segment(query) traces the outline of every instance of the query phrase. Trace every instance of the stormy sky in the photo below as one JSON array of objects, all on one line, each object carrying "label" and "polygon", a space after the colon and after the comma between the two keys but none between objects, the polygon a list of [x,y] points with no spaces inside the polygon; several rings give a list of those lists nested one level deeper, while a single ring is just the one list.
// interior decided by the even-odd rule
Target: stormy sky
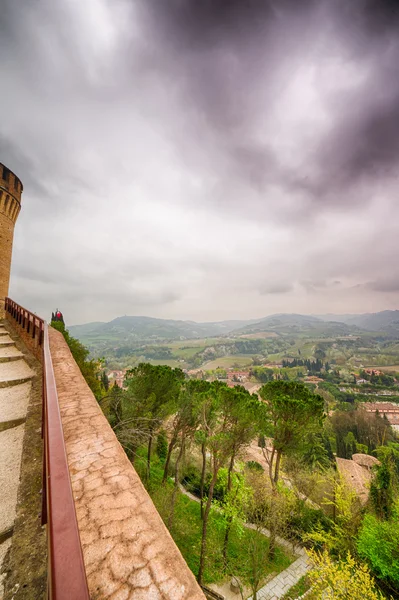
[{"label": "stormy sky", "polygon": [[10,296],[46,318],[59,306],[69,324],[110,319],[124,314],[201,320],[262,317],[275,312],[329,313],[365,312],[399,308],[398,220],[399,110],[399,4],[390,0],[2,0],[0,15],[0,161],[16,172],[24,184],[23,205],[16,228]]}]

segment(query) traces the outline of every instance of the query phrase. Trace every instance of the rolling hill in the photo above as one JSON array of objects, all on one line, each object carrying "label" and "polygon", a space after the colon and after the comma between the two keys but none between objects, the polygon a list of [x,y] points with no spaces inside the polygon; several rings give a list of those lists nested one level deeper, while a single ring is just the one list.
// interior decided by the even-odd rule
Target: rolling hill
[{"label": "rolling hill", "polygon": [[368,313],[356,315],[323,315],[318,318],[328,321],[339,321],[351,326],[355,326],[368,331],[381,332],[396,337],[399,333],[399,310],[388,310],[375,313]]},{"label": "rolling hill", "polygon": [[259,333],[268,331],[277,333],[281,335],[298,335],[318,337],[340,336],[354,334],[359,332],[357,327],[339,322],[330,322],[324,321],[319,318],[312,316],[296,314],[276,314],[265,318],[255,323],[247,325],[240,329],[233,332],[234,335],[239,334],[243,335]]},{"label": "rolling hill", "polygon": [[356,325],[333,321],[325,321],[317,317],[297,314],[275,314],[262,319],[246,320],[233,320],[199,323],[190,321],[163,319],[141,316],[123,316],[106,323],[102,322],[96,322],[69,327],[70,333],[79,339],[90,347],[99,343],[131,345],[145,341],[156,343],[175,340],[186,340],[230,336],[234,337],[265,332],[269,332],[284,336],[291,335],[298,335],[318,337],[336,336],[353,334],[360,331]]},{"label": "rolling hill", "polygon": [[210,323],[197,323],[193,321],[167,320],[141,316],[123,316],[106,323],[98,322],[81,325],[69,326],[70,333],[85,343],[104,340],[119,342],[152,341],[205,338],[225,335],[238,328],[253,321],[234,320]]}]

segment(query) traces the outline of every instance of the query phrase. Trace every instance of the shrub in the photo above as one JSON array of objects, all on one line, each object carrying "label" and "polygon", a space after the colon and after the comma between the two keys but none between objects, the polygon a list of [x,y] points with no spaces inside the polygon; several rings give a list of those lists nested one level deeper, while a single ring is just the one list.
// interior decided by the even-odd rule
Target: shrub
[{"label": "shrub", "polygon": [[157,438],[156,449],[157,454],[159,458],[164,459],[166,458],[168,449],[168,442],[165,430],[161,429],[158,434]]},{"label": "shrub", "polygon": [[246,462],[246,467],[249,469],[256,471],[263,472],[264,470],[262,466],[259,462],[252,460]]}]

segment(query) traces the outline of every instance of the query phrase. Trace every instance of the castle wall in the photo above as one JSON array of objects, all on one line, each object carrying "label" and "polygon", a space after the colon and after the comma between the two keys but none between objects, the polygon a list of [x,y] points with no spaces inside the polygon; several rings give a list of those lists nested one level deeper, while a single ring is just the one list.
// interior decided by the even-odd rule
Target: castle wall
[{"label": "castle wall", "polygon": [[4,318],[4,298],[8,295],[10,276],[14,230],[15,223],[18,217],[21,207],[21,198],[23,187],[18,177],[0,162],[0,318]]}]

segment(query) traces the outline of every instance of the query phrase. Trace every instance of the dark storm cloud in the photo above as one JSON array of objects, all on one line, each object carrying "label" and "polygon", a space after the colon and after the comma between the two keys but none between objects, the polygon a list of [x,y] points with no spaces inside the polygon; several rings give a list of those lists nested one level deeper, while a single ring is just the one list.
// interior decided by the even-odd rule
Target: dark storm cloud
[{"label": "dark storm cloud", "polygon": [[[213,151],[219,151],[229,165],[225,167],[233,185],[241,180],[255,190],[254,203],[260,206],[271,185],[278,185],[289,193],[295,192],[307,197],[302,209],[307,213],[318,205],[348,205],[366,202],[365,196],[354,186],[365,179],[375,181],[392,173],[399,160],[399,81],[398,6],[393,2],[387,2],[337,0],[312,2],[220,1],[171,0],[160,2],[155,0],[145,2],[149,26],[161,40],[160,48],[171,77],[178,80],[188,99],[216,132]],[[263,113],[266,119],[295,73],[308,61],[328,60],[330,51],[343,62],[359,61],[359,67],[368,71],[364,79],[350,89],[330,90],[325,97],[333,121],[320,138],[312,143],[310,168],[287,165],[272,141],[266,140],[261,143],[255,139],[256,119]]]}]

